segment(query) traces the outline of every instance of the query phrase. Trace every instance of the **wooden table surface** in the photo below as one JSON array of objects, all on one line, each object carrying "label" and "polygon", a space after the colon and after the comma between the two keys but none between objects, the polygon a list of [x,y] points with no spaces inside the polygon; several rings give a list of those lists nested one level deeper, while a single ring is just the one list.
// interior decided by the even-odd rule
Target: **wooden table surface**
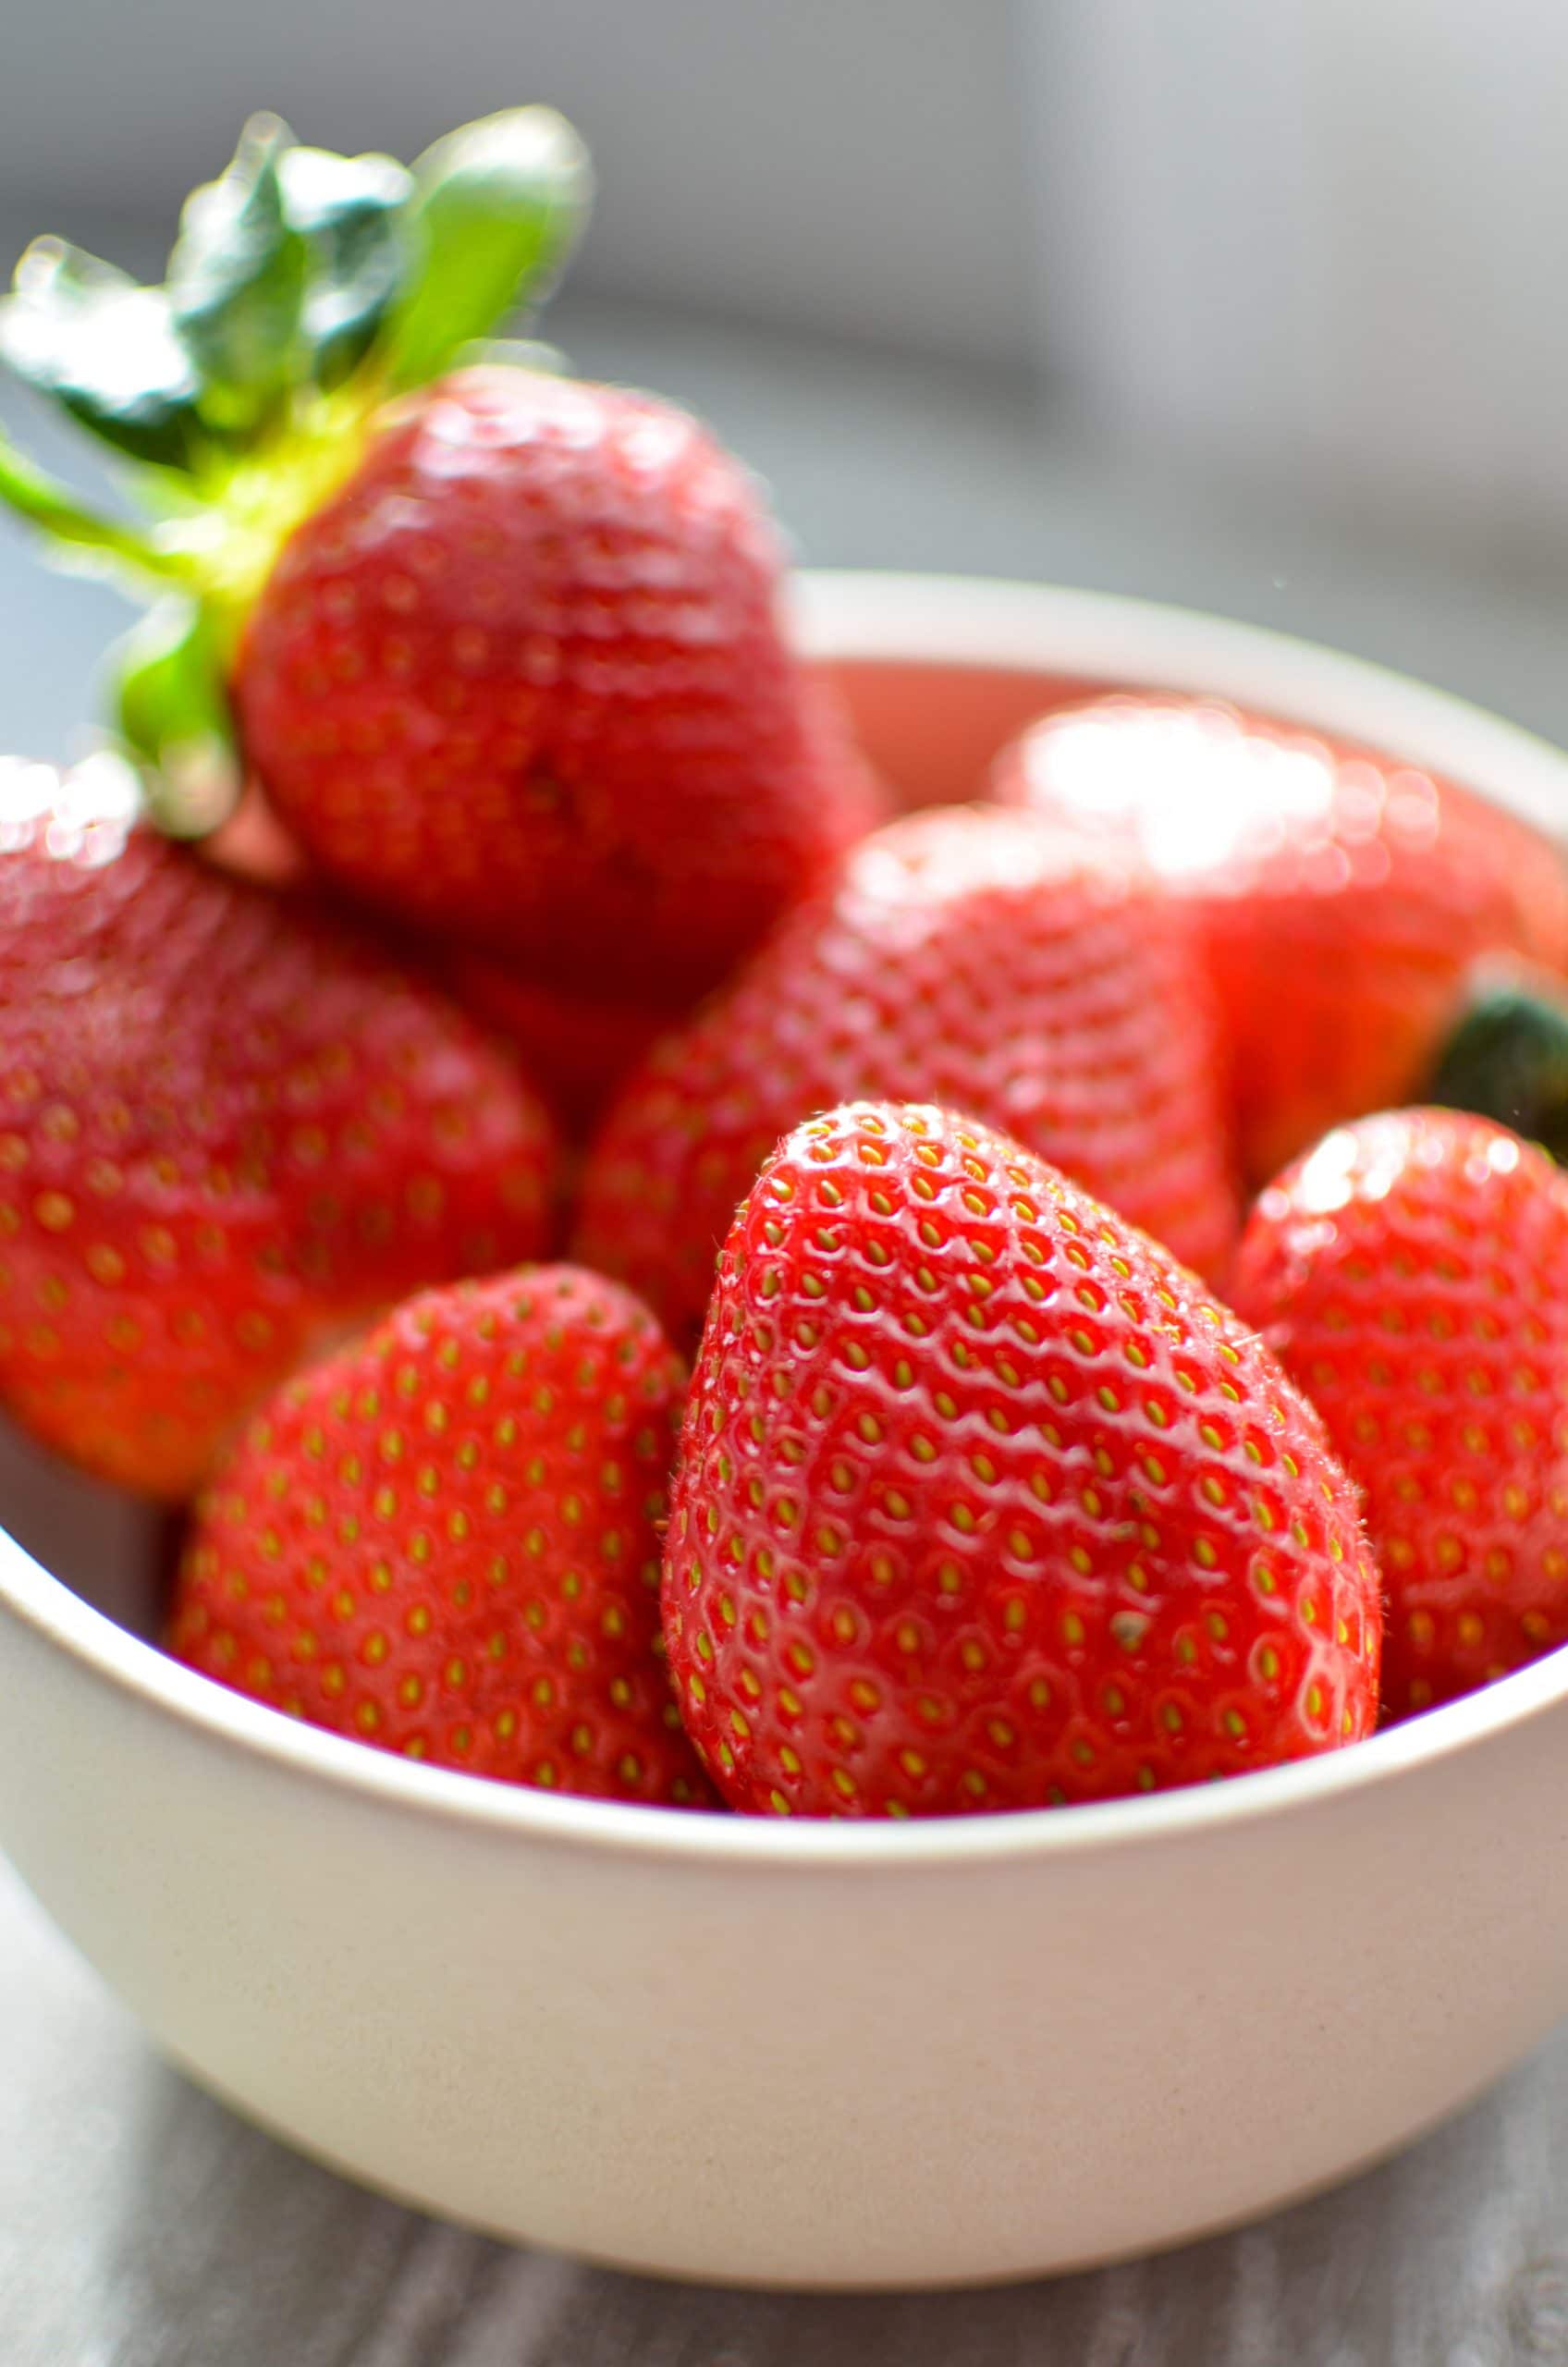
[{"label": "wooden table surface", "polygon": [[[726,2294],[622,2277],[473,2238],[363,2195],[249,2128],[160,2063],[130,2021],[57,1938],[0,1861],[0,2367],[1440,2367],[1568,2361],[1568,2029],[1464,2117],[1384,2169],[1260,2226],[1152,2262],[991,2294],[858,2300]],[[1537,572],[1345,533],[1303,506],[1116,463],[1047,435],[1019,394],[842,352],[811,352],[699,326],[564,307],[553,327],[585,371],[657,385],[695,402],[771,477],[810,558],[827,563],[922,566],[1079,581],[1182,600],[1337,642],[1447,683],[1568,742],[1568,568]],[[120,615],[103,590],[35,576],[18,539],[0,533],[0,746],[50,755],[70,745],[93,655]],[[1476,1980],[1507,1980],[1507,1963],[1482,1963]]]}]

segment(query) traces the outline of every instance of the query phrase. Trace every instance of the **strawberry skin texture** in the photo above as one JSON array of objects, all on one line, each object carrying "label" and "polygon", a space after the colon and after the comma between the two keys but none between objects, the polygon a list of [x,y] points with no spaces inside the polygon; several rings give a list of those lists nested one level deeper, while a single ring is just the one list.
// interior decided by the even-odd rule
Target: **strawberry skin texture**
[{"label": "strawberry skin texture", "polygon": [[1204,935],[1228,1046],[1240,1148],[1248,1177],[1260,1184],[1333,1124],[1410,1098],[1428,1073],[1473,959],[1491,950],[1515,951],[1559,970],[1568,959],[1568,888],[1558,854],[1537,832],[1453,785],[1418,770],[1209,700],[1121,694],[1044,718],[998,761],[997,795],[1078,825],[1133,834],[1172,895],[1193,904]]},{"label": "strawberry skin texture", "polygon": [[568,1135],[579,1142],[591,1133],[619,1085],[671,1021],[668,1015],[646,1004],[606,1002],[542,985],[482,957],[454,952],[445,966],[445,981],[455,998],[507,1043]]},{"label": "strawberry skin texture", "polygon": [[1328,1749],[1370,1732],[1376,1710],[1380,1594],[1352,1486],[1324,1447],[1318,1424],[1269,1355],[1175,1261],[1022,1147],[942,1110],[855,1104],[802,1125],[769,1162],[729,1234],[689,1401],[663,1574],[664,1627],[686,1727],[733,1807],[821,1816],[949,1814],[1088,1800],[1226,1775]]},{"label": "strawberry skin texture", "polygon": [[712,1288],[715,1261],[736,1208],[780,1136],[813,1112],[855,1098],[937,1100],[998,1126],[1075,1175],[1197,1267],[1218,1269],[1233,1243],[1236,1216],[1207,988],[1184,914],[1144,886],[1113,852],[1022,815],[954,807],[906,817],[861,842],[825,893],[790,918],[733,983],[684,1029],[665,1036],[613,1107],[587,1160],[579,1215],[577,1254],[638,1287],[682,1342],[696,1338]]},{"label": "strawberry skin texture", "polygon": [[875,816],[875,793],[838,720],[786,646],[778,614],[780,552],[752,481],[692,419],[654,399],[510,368],[465,370],[396,409],[347,484],[287,542],[244,631],[232,685],[246,752],[286,823],[328,873],[388,912],[492,947],[541,979],[612,1000],[647,992],[668,1007],[711,986]]},{"label": "strawberry skin texture", "polygon": [[541,1254],[548,1245],[557,1141],[542,1104],[469,1019],[356,932],[203,866],[131,823],[124,799],[92,765],[63,779],[43,767],[0,767],[0,1403],[36,1437],[101,1477],[159,1498],[191,1492],[233,1426],[313,1347],[424,1283]]},{"label": "strawberry skin texture", "polygon": [[594,1797],[688,1806],[712,1797],[680,1726],[665,1666],[658,1610],[660,1532],[685,1383],[685,1368],[646,1308],[615,1285],[570,1267],[554,1265],[450,1286],[405,1302],[369,1338],[286,1385],[251,1426],[201,1504],[170,1618],[169,1647],[187,1664],[287,1713],[388,1750],[507,1781]]},{"label": "strawberry skin texture", "polygon": [[1367,1525],[1388,1584],[1383,1686],[1387,1713],[1398,1718],[1472,1690],[1568,1640],[1568,1186],[1549,1159],[1492,1122],[1441,1110],[1411,1110],[1378,1115],[1331,1134],[1262,1195],[1242,1240],[1233,1297],[1317,1405],[1338,1453],[1365,1490]]}]

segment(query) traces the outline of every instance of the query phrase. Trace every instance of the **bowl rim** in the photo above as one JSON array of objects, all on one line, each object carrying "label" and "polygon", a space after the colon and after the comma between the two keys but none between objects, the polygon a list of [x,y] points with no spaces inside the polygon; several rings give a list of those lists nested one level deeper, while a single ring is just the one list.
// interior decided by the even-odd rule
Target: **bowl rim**
[{"label": "bowl rim", "polygon": [[844,569],[799,570],[791,585],[791,620],[799,642],[812,658],[1100,679],[1109,686],[1213,692],[1219,699],[1268,710],[1280,719],[1356,739],[1379,753],[1476,789],[1553,837],[1562,838],[1568,803],[1568,751],[1476,703],[1399,670],[1308,639],[1181,605],[1072,586],[953,574]]},{"label": "bowl rim", "polygon": [[[763,1865],[805,1872],[977,1868],[1142,1846],[1308,1809],[1448,1759],[1568,1700],[1568,1647],[1474,1693],[1339,1750],[1212,1784],[1099,1803],[895,1822],[755,1818],[574,1797],[410,1760],[289,1718],[187,1668],[83,1600],[0,1527],[0,1608],[102,1684],[206,1739],[374,1805],[534,1843],[656,1862]],[[1568,811],[1568,754],[1466,701],[1372,663],[1265,628],[1124,595],[987,578],[825,570],[799,576],[791,596],[798,637],[813,657],[1073,675],[1216,693],[1363,739],[1470,783],[1549,828]]]}]

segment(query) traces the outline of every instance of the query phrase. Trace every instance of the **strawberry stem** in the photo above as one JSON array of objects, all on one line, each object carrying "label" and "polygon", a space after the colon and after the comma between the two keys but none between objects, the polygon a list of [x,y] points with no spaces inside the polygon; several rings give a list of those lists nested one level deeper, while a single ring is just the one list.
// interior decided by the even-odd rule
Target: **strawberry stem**
[{"label": "strawberry stem", "polygon": [[42,470],[0,432],[0,501],[79,564],[117,575],[124,570],[155,583],[190,585],[194,579],[190,562],[183,554],[161,548],[130,525],[91,512],[59,482]]},{"label": "strawberry stem", "polygon": [[141,771],[145,809],[167,836],[202,838],[225,821],[238,802],[241,783],[214,618],[203,604],[171,597],[140,619],[113,653],[114,705],[121,743]]},{"label": "strawberry stem", "polygon": [[279,117],[253,116],[227,168],[188,200],[163,286],[142,288],[116,267],[55,239],[32,242],[0,308],[0,362],[135,468],[129,487],[156,522],[132,523],[99,514],[0,435],[0,501],[39,532],[61,563],[111,574],[130,595],[162,604],[114,655],[112,696],[120,745],[141,767],[153,816],[172,834],[199,837],[225,817],[243,774],[227,683],[244,621],[288,535],[352,474],[381,406],[466,360],[519,307],[533,309],[551,288],[586,222],[593,178],[582,140],[554,109],[529,105],[504,111],[447,135],[408,169],[386,155],[346,157],[298,146]]}]

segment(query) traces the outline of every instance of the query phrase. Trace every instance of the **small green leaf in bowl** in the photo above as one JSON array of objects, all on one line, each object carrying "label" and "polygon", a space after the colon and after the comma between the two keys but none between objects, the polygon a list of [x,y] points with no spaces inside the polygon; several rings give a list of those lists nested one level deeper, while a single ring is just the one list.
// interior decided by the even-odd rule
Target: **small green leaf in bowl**
[{"label": "small green leaf in bowl", "polygon": [[1568,998],[1562,981],[1517,963],[1492,959],[1476,966],[1465,1000],[1427,1084],[1426,1098],[1438,1104],[1484,1115],[1543,1147],[1559,1163],[1568,1163]]}]

